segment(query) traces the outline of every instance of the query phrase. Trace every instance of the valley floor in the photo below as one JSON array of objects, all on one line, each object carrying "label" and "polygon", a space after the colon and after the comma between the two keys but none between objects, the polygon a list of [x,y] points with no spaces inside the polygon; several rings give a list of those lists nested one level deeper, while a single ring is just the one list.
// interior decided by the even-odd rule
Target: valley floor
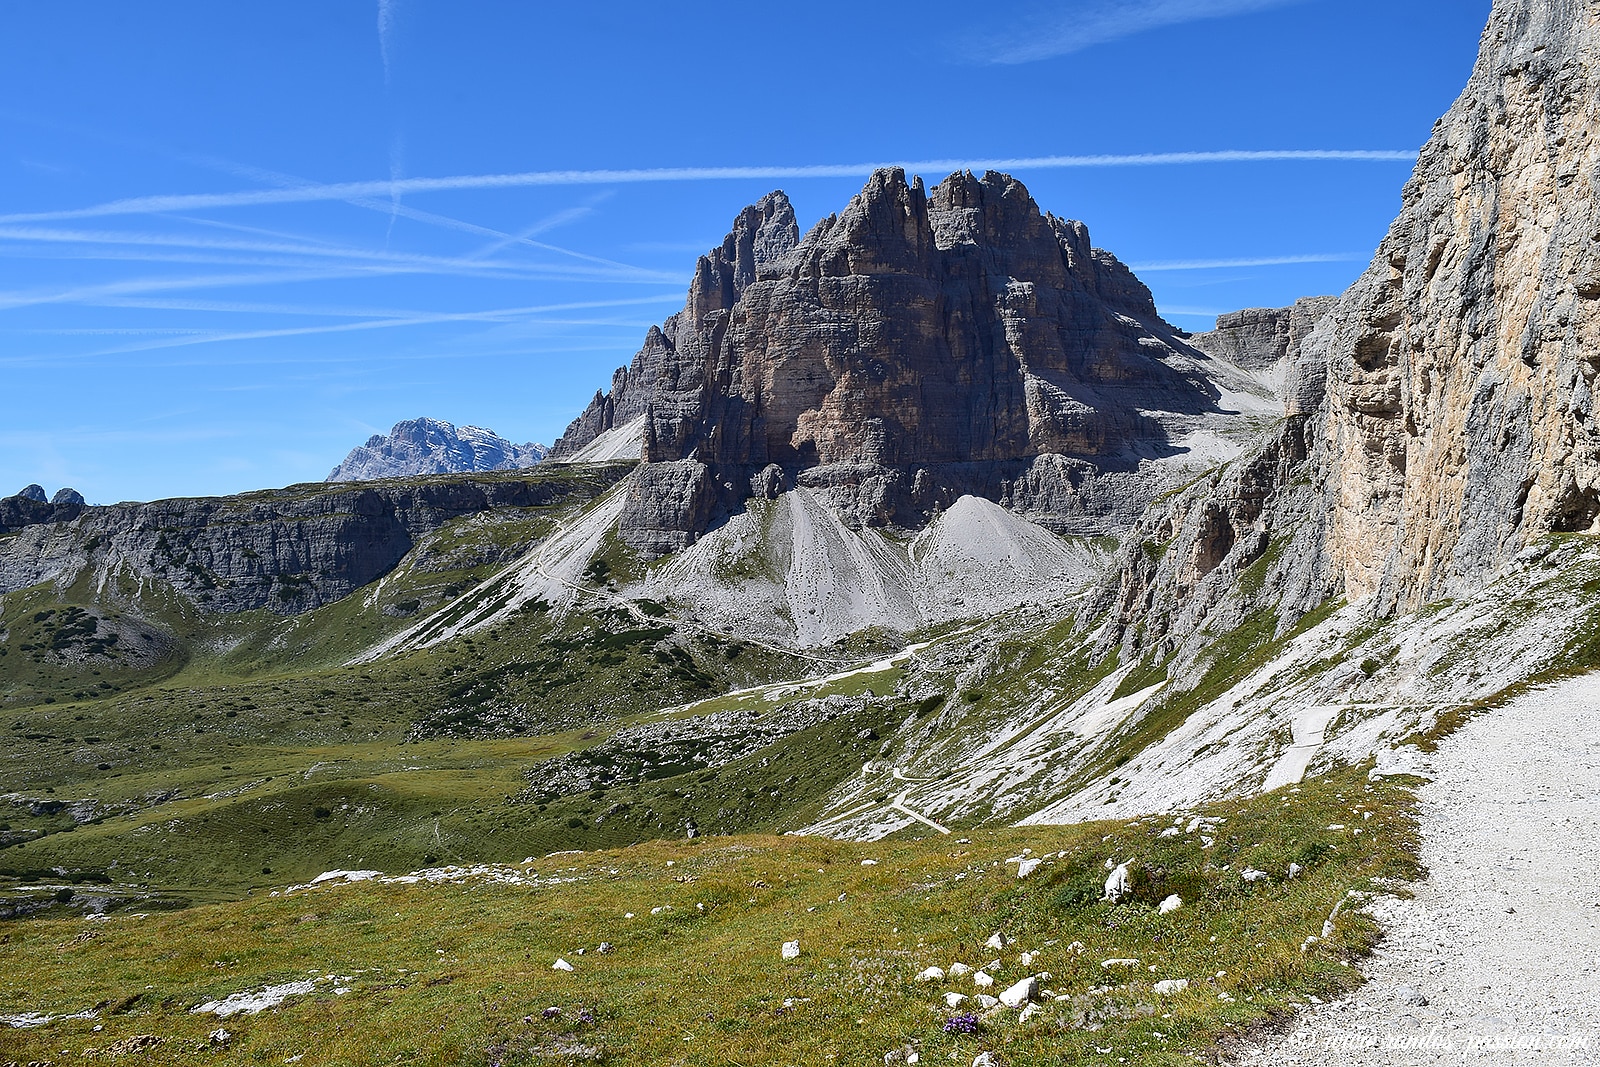
[{"label": "valley floor", "polygon": [[1235,1054],[1237,1063],[1295,1067],[1535,1062],[1549,1066],[1600,1063],[1600,883],[1593,866],[1600,853],[1600,674],[1589,674],[1532,691],[1469,722],[1444,741],[1422,771],[1432,780],[1421,791],[1422,860],[1432,873],[1410,901],[1384,897],[1369,909],[1385,926],[1385,940],[1364,967],[1369,982],[1350,998],[1305,1010],[1290,1030]]}]

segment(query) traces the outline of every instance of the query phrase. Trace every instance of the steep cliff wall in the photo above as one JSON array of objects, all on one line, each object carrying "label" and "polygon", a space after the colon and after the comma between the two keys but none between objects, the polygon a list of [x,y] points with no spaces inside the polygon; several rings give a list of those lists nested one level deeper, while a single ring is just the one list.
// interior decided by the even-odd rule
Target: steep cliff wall
[{"label": "steep cliff wall", "polygon": [[85,580],[96,594],[116,600],[122,587],[143,590],[147,582],[170,589],[202,611],[220,614],[261,608],[292,615],[331,603],[389,572],[423,536],[457,518],[499,508],[535,508],[588,497],[615,482],[627,468],[601,469],[583,473],[499,475],[369,484],[354,488],[332,485],[306,485],[233,497],[176,499],[75,509],[69,517],[36,522],[0,539],[0,594],[50,581],[65,585]]},{"label": "steep cliff wall", "polygon": [[1260,608],[1279,610],[1282,628],[1324,598],[1341,596],[1384,615],[1476,588],[1532,540],[1554,531],[1600,532],[1600,433],[1595,426],[1593,382],[1600,367],[1600,205],[1595,184],[1600,157],[1600,10],[1568,0],[1504,0],[1495,4],[1469,84],[1424,146],[1398,216],[1367,270],[1306,337],[1287,371],[1288,415],[1276,435],[1248,456],[1173,498],[1142,521],[1123,556],[1121,569],[1091,609],[1118,611],[1112,638],[1134,645],[1179,649],[1212,614],[1212,629]]},{"label": "steep cliff wall", "polygon": [[1099,534],[1128,525],[1165,479],[1130,476],[1144,464],[1183,453],[1187,421],[1218,414],[1219,391],[1207,372],[1208,361],[1159,318],[1148,290],[1111,254],[1091,247],[1086,227],[1042,212],[1020,183],[1003,174],[953,174],[930,192],[898,170],[882,170],[840,214],[820,221],[801,241],[787,199],[775,192],[741,214],[723,246],[700,260],[685,310],[648,335],[643,349],[557,442],[555,458],[575,454],[602,433],[643,416],[644,469],[621,525],[624,540],[651,551],[683,548],[722,510],[799,483],[818,490],[854,524],[916,526],[966,492],[998,500],[1060,529]]}]

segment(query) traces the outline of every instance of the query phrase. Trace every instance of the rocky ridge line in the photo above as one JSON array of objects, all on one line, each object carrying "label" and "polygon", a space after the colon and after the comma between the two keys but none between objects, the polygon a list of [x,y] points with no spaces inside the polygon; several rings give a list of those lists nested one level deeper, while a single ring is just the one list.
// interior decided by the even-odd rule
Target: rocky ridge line
[{"label": "rocky ridge line", "polygon": [[457,427],[443,420],[420,418],[398,422],[387,435],[372,435],[365,444],[352,450],[325,480],[329,482],[344,482],[427,475],[520,469],[533,466],[543,459],[549,450],[537,443],[515,444],[490,430],[474,426]]}]

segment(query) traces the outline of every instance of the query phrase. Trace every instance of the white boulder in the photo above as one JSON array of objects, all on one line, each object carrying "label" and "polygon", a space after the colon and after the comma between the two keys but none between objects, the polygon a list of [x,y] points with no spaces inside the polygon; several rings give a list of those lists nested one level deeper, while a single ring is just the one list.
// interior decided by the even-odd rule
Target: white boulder
[{"label": "white boulder", "polygon": [[976,987],[980,989],[986,989],[991,988],[994,984],[994,978],[985,971],[979,970],[973,974],[973,982]]},{"label": "white boulder", "polygon": [[572,972],[575,968],[562,958],[558,958],[552,966],[552,970],[567,972]]},{"label": "white boulder", "polygon": [[800,946],[798,940],[784,942],[781,947],[780,953],[782,959],[786,960],[797,959],[800,955]]},{"label": "white boulder", "polygon": [[1038,994],[1038,979],[1031,976],[1021,980],[1005,990],[999,995],[999,999],[1002,1004],[1011,1008],[1018,1008],[1027,1003],[1031,1002]]},{"label": "white boulder", "polygon": [[1004,948],[1010,941],[1001,932],[996,932],[985,942],[985,946],[991,949],[999,950]]},{"label": "white boulder", "polygon": [[968,999],[967,995],[954,991],[944,993],[944,1000],[948,1008],[957,1008]]},{"label": "white boulder", "polygon": [[1175,911],[1181,908],[1183,904],[1182,898],[1176,894],[1172,894],[1161,901],[1158,907],[1159,913],[1164,915]]},{"label": "white boulder", "polygon": [[945,972],[942,968],[935,966],[931,966],[918,973],[915,979],[918,982],[929,982],[940,981],[945,978]]},{"label": "white boulder", "polygon": [[1160,980],[1152,987],[1154,992],[1159,995],[1172,995],[1182,992],[1187,989],[1189,983],[1187,979]]},{"label": "white boulder", "polygon": [[1104,884],[1104,900],[1113,904],[1121,902],[1131,891],[1128,862],[1124,862],[1114,868]]},{"label": "white boulder", "polygon": [[1031,857],[1021,861],[1018,866],[1017,877],[1020,879],[1025,878],[1032,874],[1042,863],[1044,859],[1037,857]]}]

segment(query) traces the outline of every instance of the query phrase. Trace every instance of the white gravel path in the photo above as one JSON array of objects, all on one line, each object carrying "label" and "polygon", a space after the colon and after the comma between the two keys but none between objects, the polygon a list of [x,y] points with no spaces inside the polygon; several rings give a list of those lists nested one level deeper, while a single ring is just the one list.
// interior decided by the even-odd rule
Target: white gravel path
[{"label": "white gravel path", "polygon": [[1432,781],[1422,789],[1422,857],[1431,874],[1412,900],[1382,899],[1370,908],[1386,927],[1385,941],[1364,968],[1369,983],[1341,1002],[1308,1009],[1287,1032],[1233,1053],[1235,1063],[1317,1067],[1327,1065],[1600,1064],[1600,673],[1538,689],[1476,718],[1443,742],[1423,768]]}]

